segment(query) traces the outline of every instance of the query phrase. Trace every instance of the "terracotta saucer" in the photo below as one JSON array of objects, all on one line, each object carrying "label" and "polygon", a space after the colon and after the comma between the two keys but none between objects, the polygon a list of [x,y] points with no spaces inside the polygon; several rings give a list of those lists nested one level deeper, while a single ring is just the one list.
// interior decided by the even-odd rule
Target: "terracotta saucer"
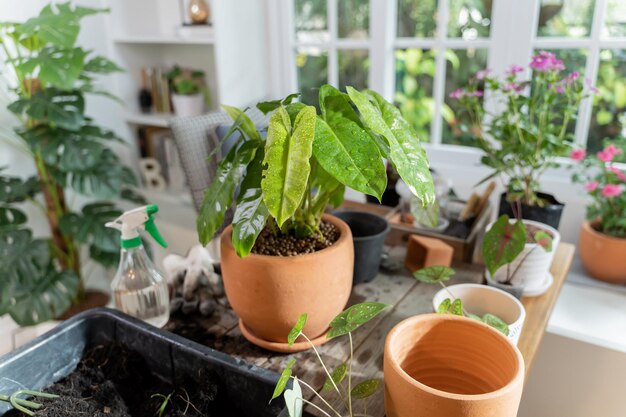
[{"label": "terracotta saucer", "polygon": [[[306,340],[297,342],[290,346],[287,342],[274,342],[265,340],[258,337],[250,330],[246,327],[241,319],[239,319],[239,327],[244,337],[250,342],[258,346],[271,351],[282,353],[290,353],[303,351],[312,348]],[[331,340],[326,337],[327,332],[314,339],[310,339],[314,346],[317,346],[321,345]]]}]

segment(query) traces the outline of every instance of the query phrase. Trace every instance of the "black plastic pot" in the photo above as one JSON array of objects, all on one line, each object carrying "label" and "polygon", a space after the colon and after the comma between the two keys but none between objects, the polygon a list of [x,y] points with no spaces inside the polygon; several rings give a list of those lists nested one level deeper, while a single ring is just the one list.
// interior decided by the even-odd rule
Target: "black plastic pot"
[{"label": "black plastic pot", "polygon": [[[539,192],[537,195],[550,203],[543,207],[531,206],[521,203],[522,214],[522,218],[543,223],[558,229],[562,213],[564,208],[564,204],[557,201],[555,197],[549,194]],[[498,216],[505,214],[512,218],[514,217],[514,213],[510,203],[506,201],[506,193],[502,193],[500,199],[499,211]]]},{"label": "black plastic pot", "polygon": [[337,211],[332,214],[347,223],[351,230],[353,235],[354,251],[355,255],[354,262],[354,266],[353,285],[363,282],[369,282],[377,275],[379,268],[385,239],[390,229],[389,223],[382,217],[369,212],[355,211]]},{"label": "black plastic pot", "polygon": [[[222,394],[227,396],[226,400],[232,407],[232,416],[246,416],[273,417],[279,414],[285,402],[281,398],[268,405],[279,374],[246,363],[214,350],[165,331],[160,330],[119,312],[107,309],[94,309],[78,315],[15,351],[0,358],[0,393],[11,393],[23,388],[42,389],[71,373],[79,362],[84,351],[103,343],[116,342],[124,344],[141,355],[154,375],[172,384],[197,374],[199,369],[216,371]],[[0,417],[11,407],[7,404],[0,403]]]}]

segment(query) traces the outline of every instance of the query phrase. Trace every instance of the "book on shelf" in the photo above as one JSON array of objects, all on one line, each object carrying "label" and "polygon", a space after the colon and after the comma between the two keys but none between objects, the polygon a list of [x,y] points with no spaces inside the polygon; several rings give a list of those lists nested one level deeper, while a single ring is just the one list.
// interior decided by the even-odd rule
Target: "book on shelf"
[{"label": "book on shelf", "polygon": [[154,68],[142,69],[142,73],[146,74],[144,78],[146,79],[144,88],[148,88],[150,92],[152,105],[151,111],[158,113],[172,113],[171,96],[171,86],[169,81],[166,76],[167,70],[159,67],[152,67]]}]

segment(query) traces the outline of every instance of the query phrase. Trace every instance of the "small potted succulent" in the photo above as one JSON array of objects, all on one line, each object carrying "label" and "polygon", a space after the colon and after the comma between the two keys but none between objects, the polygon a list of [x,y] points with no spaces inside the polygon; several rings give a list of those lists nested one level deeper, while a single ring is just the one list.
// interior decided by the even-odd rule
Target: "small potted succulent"
[{"label": "small potted succulent", "polygon": [[557,247],[560,241],[560,235],[557,230],[545,224],[528,220],[510,219],[506,215],[502,215],[496,222],[489,226],[483,240],[482,253],[486,268],[487,283],[511,293],[518,298],[522,296],[537,296],[546,292],[552,284],[553,278],[549,271],[554,255],[553,249]]},{"label": "small potted succulent", "polygon": [[[531,59],[529,66],[533,79],[520,79],[526,68],[513,65],[502,79],[490,76],[488,70],[481,71],[474,76],[466,89],[458,89],[450,94],[451,98],[458,99],[468,113],[470,122],[458,128],[476,138],[475,144],[484,152],[480,162],[493,170],[483,182],[500,175],[506,182],[506,192],[501,196],[500,213],[541,222],[558,229],[563,206],[553,196],[539,191],[541,177],[547,169],[559,166],[557,158],[568,154],[574,141],[570,123],[575,121],[580,102],[596,89],[585,84],[577,71],[563,75],[564,64],[553,53],[542,51]],[[488,116],[483,106],[483,97],[486,92],[494,96],[504,110]]]},{"label": "small potted succulent", "polygon": [[218,166],[215,179],[206,192],[197,221],[198,234],[202,244],[207,244],[219,229],[238,189],[232,225],[226,228],[221,235],[221,265],[226,294],[232,307],[239,317],[242,333],[252,342],[273,350],[294,350],[287,343],[286,335],[303,310],[311,314],[305,331],[318,344],[326,341],[324,334],[331,319],[343,310],[352,289],[354,252],[350,228],[338,218],[324,213],[328,203],[336,207],[341,203],[346,186],[380,199],[386,185],[384,158],[388,160],[424,205],[434,204],[434,190],[426,156],[415,133],[396,108],[373,91],[360,92],[348,86],[346,94],[326,84],[319,92],[319,116],[315,107],[292,101],[299,95],[291,95],[283,100],[259,103],[257,107],[265,113],[272,112],[266,137],[262,136],[244,111],[224,105],[234,122],[230,132],[239,131],[240,137]]},{"label": "small potted succulent", "polygon": [[186,117],[199,115],[204,113],[205,105],[209,103],[208,96],[208,90],[205,84],[205,72],[197,70],[182,69],[176,65],[166,75],[173,89],[172,98],[172,102],[175,114],[181,117]]},{"label": "small potted succulent", "polygon": [[594,278],[613,283],[626,283],[626,171],[618,166],[618,162],[625,162],[626,138],[621,138],[606,145],[603,150],[594,155],[586,156],[586,152],[581,149],[572,151],[571,158],[580,163],[578,173],[574,175],[574,181],[582,182],[592,202],[587,208],[587,220],[582,224],[578,243],[580,256],[583,264],[588,273]]}]

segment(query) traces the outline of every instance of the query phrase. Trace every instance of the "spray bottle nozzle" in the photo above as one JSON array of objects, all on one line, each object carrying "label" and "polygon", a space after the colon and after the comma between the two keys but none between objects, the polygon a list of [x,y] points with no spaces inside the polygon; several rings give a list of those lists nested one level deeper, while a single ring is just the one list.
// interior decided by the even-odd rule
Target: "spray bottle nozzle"
[{"label": "spray bottle nozzle", "polygon": [[136,228],[143,227],[162,247],[167,247],[167,244],[162,236],[156,227],[154,220],[154,214],[158,212],[158,205],[151,204],[131,210],[124,213],[112,222],[106,223],[107,227],[114,228],[122,232],[122,248],[128,248],[137,247],[142,243]]}]

